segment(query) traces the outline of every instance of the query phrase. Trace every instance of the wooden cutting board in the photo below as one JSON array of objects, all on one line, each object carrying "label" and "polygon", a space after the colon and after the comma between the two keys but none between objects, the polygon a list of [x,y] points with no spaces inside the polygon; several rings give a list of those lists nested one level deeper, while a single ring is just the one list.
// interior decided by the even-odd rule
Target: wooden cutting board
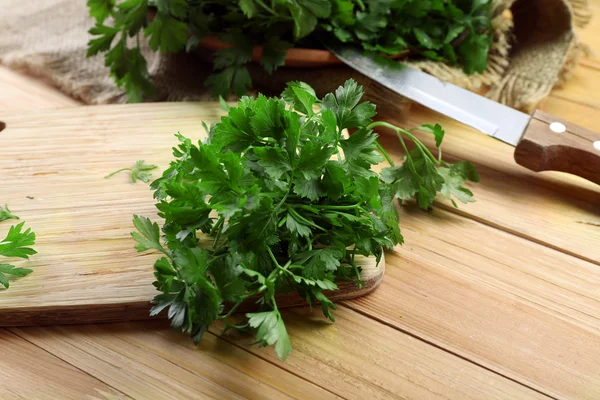
[{"label": "wooden cutting board", "polygon": [[[155,104],[92,106],[29,113],[0,115],[0,203],[6,203],[37,235],[36,254],[28,260],[8,259],[15,265],[34,269],[29,276],[11,280],[9,290],[0,289],[0,326],[12,326],[133,320],[149,318],[150,300],[158,293],[153,286],[153,264],[158,254],[137,253],[131,236],[133,213],[157,219],[152,194],[147,184],[130,182],[128,171],[104,180],[105,175],[123,167],[131,167],[139,158],[160,166],[153,175],[157,178],[172,158],[171,149],[178,142],[174,135],[178,132],[194,140],[206,136],[201,122],[216,122],[223,113],[216,103],[162,103]],[[377,267],[373,258],[360,258],[365,284],[360,290],[350,282],[339,283],[340,290],[328,295],[333,300],[343,300],[367,294],[377,287],[384,275],[384,262]],[[299,296],[287,295],[277,300],[280,307],[304,304]],[[0,241],[15,220],[0,221]]]}]

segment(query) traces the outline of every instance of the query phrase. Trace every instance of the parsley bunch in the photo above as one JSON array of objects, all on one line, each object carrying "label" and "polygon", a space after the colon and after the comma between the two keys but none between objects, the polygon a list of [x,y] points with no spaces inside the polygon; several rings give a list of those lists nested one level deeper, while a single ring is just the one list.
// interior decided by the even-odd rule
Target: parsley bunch
[{"label": "parsley bunch", "polygon": [[[207,142],[197,144],[178,134],[180,144],[173,151],[175,159],[161,177],[151,184],[157,202],[158,216],[163,217],[162,237],[166,246],[161,243],[159,226],[146,218],[134,216],[136,231],[132,233],[138,251],[157,250],[165,255],[154,264],[155,286],[161,293],[154,298],[153,315],[167,309],[172,325],[188,333],[196,343],[215,320],[224,320],[227,328],[254,329],[260,346],[275,345],[276,354],[283,359],[289,355],[292,346],[276,301],[276,293],[297,292],[310,304],[320,303],[325,316],[333,321],[334,304],[327,298],[326,291],[337,290],[337,280],[353,280],[360,284],[360,270],[355,261],[356,255],[373,256],[379,261],[385,248],[391,249],[402,241],[394,199],[416,196],[420,207],[429,208],[437,191],[469,203],[473,194],[461,186],[467,179],[478,181],[473,164],[463,162],[451,165],[434,156],[411,132],[383,122],[371,122],[376,113],[374,104],[361,102],[362,88],[350,80],[320,100],[309,86],[300,82],[289,83],[281,98],[245,97],[210,129]],[[406,140],[414,142],[414,150],[408,151],[402,165],[395,166],[377,140],[376,127],[390,128],[397,133],[403,147]],[[228,319],[243,302],[255,301],[260,312],[246,314],[247,322],[235,325]],[[444,134],[440,125],[420,127],[433,132],[439,148]],[[379,174],[371,168],[385,158],[392,164]],[[211,244],[200,240],[199,236],[211,236]],[[354,132],[348,138],[347,129]]]},{"label": "parsley bunch", "polygon": [[[141,34],[148,38],[152,51],[173,52],[194,49],[205,35],[215,35],[233,47],[217,51],[214,56],[214,72],[206,82],[212,89],[213,96],[226,95],[232,91],[242,96],[252,84],[246,65],[252,58],[254,46],[263,46],[260,64],[270,73],[284,64],[287,49],[297,45],[308,47],[321,47],[318,37],[330,37],[360,46],[367,51],[389,55],[408,54],[463,66],[467,73],[482,72],[487,66],[488,53],[493,37],[489,15],[491,0],[397,0],[393,1],[371,0],[126,0],[118,3],[114,0],[88,0],[89,13],[97,22],[90,32],[93,37],[88,44],[88,56],[105,52],[105,61],[118,85],[125,89],[131,102],[137,102],[154,94],[154,87],[150,80],[146,62],[140,50],[139,39]],[[151,21],[149,9],[156,14]],[[136,41],[127,41],[130,36]]]}]

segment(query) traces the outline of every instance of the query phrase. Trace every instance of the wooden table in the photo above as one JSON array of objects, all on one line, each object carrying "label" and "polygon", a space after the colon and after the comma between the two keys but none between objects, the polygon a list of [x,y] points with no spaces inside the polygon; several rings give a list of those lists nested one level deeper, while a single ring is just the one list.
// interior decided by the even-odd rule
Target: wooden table
[{"label": "wooden table", "polygon": [[[552,173],[535,175],[511,162],[511,148],[419,107],[405,123],[418,116],[443,123],[448,133],[447,155],[471,160],[477,163],[483,182],[473,187],[478,202],[456,209],[441,201],[433,212],[424,213],[409,204],[402,212],[401,225],[407,244],[387,256],[387,272],[383,285],[372,295],[338,305],[335,324],[325,323],[319,312],[297,309],[284,312],[295,351],[286,362],[278,361],[271,350],[250,346],[250,338],[221,337],[215,328],[196,348],[185,336],[172,331],[164,321],[9,329],[0,330],[0,398],[55,398],[64,399],[107,398],[169,399],[198,398],[308,398],[517,399],[540,398],[600,399],[600,188],[577,178]],[[600,132],[600,61],[590,58],[583,61],[566,87],[555,90],[541,108]],[[0,108],[17,110],[75,106],[79,103],[42,84],[0,67]],[[600,20],[581,34],[600,55]],[[600,14],[600,1],[594,1],[596,14]]]}]

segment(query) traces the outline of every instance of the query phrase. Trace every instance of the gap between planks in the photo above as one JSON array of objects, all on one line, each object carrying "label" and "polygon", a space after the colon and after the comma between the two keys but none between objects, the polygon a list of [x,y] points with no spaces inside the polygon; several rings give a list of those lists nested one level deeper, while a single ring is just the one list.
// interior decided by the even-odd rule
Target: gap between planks
[{"label": "gap between planks", "polygon": [[[10,329],[3,328],[0,330],[11,336],[18,338],[18,340],[22,340],[30,345],[35,349],[56,359],[78,371],[84,375],[90,377],[91,380],[99,382],[116,393],[110,393],[98,392],[104,396],[111,395],[107,397],[114,400],[129,399],[133,399],[110,384],[80,368],[57,355],[29,340]],[[15,393],[18,397],[16,398],[22,398],[20,394]],[[119,397],[113,397],[115,394],[119,394]],[[88,398],[92,399],[89,395],[88,393]],[[97,392],[100,389],[96,388]],[[66,396],[66,393],[61,394]]]},{"label": "gap between planks", "polygon": [[228,338],[224,335],[219,335],[213,332],[207,331],[212,335],[247,353],[255,357],[259,358],[268,363],[280,369],[284,372],[293,375],[306,382],[310,384],[316,385],[325,391],[333,395],[342,399],[349,400],[348,398],[341,395],[332,391],[324,386],[316,382],[311,381],[307,378],[289,368],[286,368],[284,362],[280,365],[272,361],[268,358],[259,353],[254,353],[249,349],[240,344],[235,341]]},{"label": "gap between planks", "polygon": [[594,259],[581,255],[535,237],[499,224],[487,219],[474,214],[470,214],[462,210],[436,200],[434,206],[456,215],[472,220],[482,225],[487,226],[512,235],[552,249],[560,252],[566,255],[600,266],[600,259]]},{"label": "gap between planks", "polygon": [[[27,327],[16,327],[14,328],[3,328],[1,329],[25,341],[46,353],[54,357],[71,366],[86,375],[102,383],[113,390],[119,393],[127,399],[136,399],[132,397],[100,377],[93,375],[70,361],[30,340],[24,336],[19,334],[18,330]],[[291,371],[276,363],[237,344],[233,341],[228,340],[224,337],[216,334],[210,331],[206,333],[214,337],[218,341],[222,341],[240,349],[254,358],[260,359],[275,367],[285,373],[295,376],[308,384],[316,386],[335,397],[346,400],[346,398],[316,383],[311,381],[299,374]],[[290,393],[282,392],[277,388],[264,381],[260,382],[285,396],[293,397]],[[176,365],[193,375],[198,376],[198,374],[182,365]],[[239,396],[238,393],[230,391],[234,397]],[[166,363],[172,363],[172,361],[163,358]],[[229,390],[226,386],[220,385],[224,390]],[[93,354],[86,352],[91,357],[97,358]],[[78,349],[85,352],[83,348]],[[208,383],[216,384],[214,381]],[[179,343],[174,343],[179,346]],[[179,332],[177,334],[184,334]]]},{"label": "gap between planks", "polygon": [[518,384],[551,399],[558,400],[559,399],[532,386],[515,378],[511,377],[483,364],[471,359],[452,350],[444,347],[440,344],[435,343],[435,342],[410,331],[395,325],[392,323],[384,320],[376,315],[372,315],[364,311],[357,307],[354,307],[351,302],[344,301],[338,305],[344,307],[384,325],[399,331],[406,335],[414,338],[424,343],[481,368],[501,377]]}]

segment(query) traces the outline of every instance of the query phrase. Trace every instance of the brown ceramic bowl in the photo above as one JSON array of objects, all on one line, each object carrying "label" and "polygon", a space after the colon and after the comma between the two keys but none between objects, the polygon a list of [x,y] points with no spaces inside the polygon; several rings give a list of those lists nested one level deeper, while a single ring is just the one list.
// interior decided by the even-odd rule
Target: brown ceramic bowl
[{"label": "brown ceramic bowl", "polygon": [[[292,48],[287,50],[284,66],[289,67],[314,68],[338,65],[344,64],[342,61],[329,51],[321,49],[301,48]],[[198,47],[206,49],[213,52],[224,48],[231,47],[231,45],[221,41],[215,36],[206,36],[200,42]],[[259,62],[263,50],[262,46],[256,46],[253,50],[253,61]],[[148,13],[151,22],[156,14],[156,10],[151,8]],[[409,52],[392,56],[390,58],[396,59],[408,56]]]},{"label": "brown ceramic bowl", "polygon": [[[294,67],[311,68],[343,64],[343,62],[330,52],[326,50],[319,49],[299,48],[292,48],[287,50],[284,67]],[[232,46],[221,41],[215,36],[208,36],[203,38],[199,44],[199,47],[213,51],[215,51]],[[260,45],[253,48],[253,61],[258,62],[262,54],[263,49]]]}]

